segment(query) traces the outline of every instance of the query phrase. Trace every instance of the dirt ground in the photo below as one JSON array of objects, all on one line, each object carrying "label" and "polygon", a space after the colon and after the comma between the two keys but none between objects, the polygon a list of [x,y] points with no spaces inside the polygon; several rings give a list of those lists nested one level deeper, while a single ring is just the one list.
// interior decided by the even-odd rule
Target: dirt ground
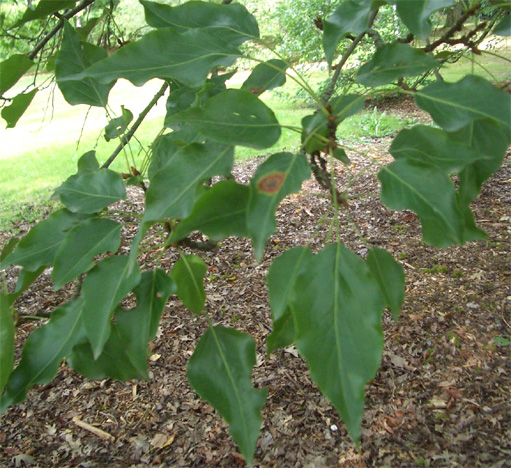
[{"label": "dirt ground", "polygon": [[[380,203],[374,170],[362,158],[351,152],[354,170],[366,169],[349,193],[368,192],[375,195],[351,201],[350,214],[364,236],[375,246],[387,248],[405,267],[407,298],[397,324],[386,314],[384,318],[386,345],[379,373],[368,386],[361,448],[357,452],[337,414],[311,381],[304,362],[292,346],[265,359],[265,339],[270,332],[271,321],[264,278],[269,264],[286,248],[307,243],[319,219],[326,214],[328,200],[314,195],[321,191],[315,183],[308,182],[301,193],[288,197],[277,212],[278,230],[271,238],[262,263],[256,263],[248,240],[227,239],[214,251],[202,254],[209,271],[205,284],[208,295],[206,308],[213,322],[248,332],[256,339],[258,359],[253,374],[254,386],[269,388],[255,460],[255,467],[313,467],[511,467],[511,345],[505,345],[511,334],[511,154],[499,172],[483,186],[482,196],[473,204],[476,219],[489,235],[487,240],[441,250],[423,244],[418,219],[410,212],[391,212]],[[37,466],[42,467],[233,467],[245,465],[222,420],[208,404],[200,400],[186,381],[186,363],[206,326],[206,319],[189,314],[175,297],[170,299],[163,316],[160,330],[150,350],[150,381],[115,382],[110,380],[87,381],[63,365],[54,382],[33,389],[25,402],[7,410],[0,418],[0,465],[7,467]],[[16,303],[19,313],[32,315],[48,313],[71,294],[71,288],[55,294],[47,273]],[[389,139],[377,139],[350,145],[385,163]],[[366,250],[346,217],[342,217],[342,242],[364,257]],[[237,165],[234,175],[239,182],[246,182],[260,160],[253,160]],[[26,320],[17,330],[18,351],[37,322]],[[401,103],[398,111],[421,120],[425,117],[409,102]],[[311,247],[318,251],[325,243],[326,227],[314,240]],[[169,250],[162,265],[170,268],[177,257]],[[16,270],[7,270],[9,284],[14,285]],[[140,193],[131,190],[130,199],[140,204]],[[346,182],[345,172],[339,166],[340,187]],[[0,246],[8,239],[0,233]]]}]

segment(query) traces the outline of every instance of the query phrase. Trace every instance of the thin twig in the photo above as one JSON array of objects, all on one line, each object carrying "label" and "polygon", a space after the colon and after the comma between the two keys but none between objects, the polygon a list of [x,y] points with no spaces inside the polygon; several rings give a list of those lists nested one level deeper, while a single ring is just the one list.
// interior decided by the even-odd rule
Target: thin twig
[{"label": "thin twig", "polygon": [[[62,18],[41,40],[34,48],[27,57],[32,61],[38,53],[48,42],[64,25]],[[69,19],[96,1],[94,0],[83,0],[80,4],[73,9],[62,15],[64,19]]]},{"label": "thin twig", "polygon": [[164,83],[164,84],[149,103],[146,107],[140,114],[138,118],[131,128],[128,133],[121,138],[121,142],[119,145],[105,163],[103,164],[102,168],[108,168],[125,146],[131,139],[134,135],[136,131],[149,112],[152,108],[164,94],[169,86],[168,83]]},{"label": "thin twig", "polygon": [[[329,101],[333,94],[335,90],[335,86],[340,76],[341,71],[343,67],[351,55],[355,50],[358,44],[366,34],[367,30],[358,35],[354,40],[343,56],[340,61],[335,67],[335,71],[329,84],[325,90],[321,98],[321,102],[324,106]],[[378,12],[378,10],[376,10],[370,15],[368,29],[372,26]]]}]

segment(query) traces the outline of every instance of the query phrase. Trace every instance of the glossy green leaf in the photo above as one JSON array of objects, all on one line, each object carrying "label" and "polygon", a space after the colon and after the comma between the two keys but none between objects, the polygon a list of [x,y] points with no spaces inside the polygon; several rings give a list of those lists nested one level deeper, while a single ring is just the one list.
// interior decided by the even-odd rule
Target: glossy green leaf
[{"label": "glossy green leaf", "polygon": [[123,106],[125,105],[121,105],[121,110],[122,116],[112,119],[105,128],[105,139],[107,142],[111,140],[119,137],[123,135],[127,129],[129,125],[133,119],[133,115],[131,111]]},{"label": "glossy green leaf", "polygon": [[408,27],[411,32],[419,38],[425,40],[428,38],[431,32],[431,23],[429,19],[432,13],[437,10],[443,8],[453,5],[455,0],[396,0],[397,12],[404,24]]},{"label": "glossy green leaf", "polygon": [[189,126],[188,126],[159,137],[153,142],[153,152],[150,165],[148,171],[148,176],[151,181],[153,176],[169,162],[173,155],[183,150],[185,146],[194,143],[201,143],[205,140],[198,132]]},{"label": "glossy green leaf", "polygon": [[385,299],[387,305],[390,309],[394,320],[397,321],[405,295],[405,276],[403,268],[394,258],[390,253],[383,249],[375,248],[370,250],[367,256],[366,263],[377,282],[380,288],[382,295]]},{"label": "glossy green leaf", "polygon": [[415,99],[418,106],[429,113],[437,124],[447,131],[452,132],[459,130],[476,120],[491,120],[503,126],[509,134],[511,130],[511,96],[497,89],[482,77],[472,75],[468,75],[458,82],[454,83],[438,82],[434,83],[417,93]]},{"label": "glossy green leaf", "polygon": [[332,63],[339,41],[347,35],[351,33],[358,35],[366,30],[369,25],[369,19],[372,7],[371,2],[364,0],[345,0],[324,22],[323,47],[328,63]]},{"label": "glossy green leaf", "polygon": [[55,61],[55,75],[58,86],[67,102],[72,105],[85,104],[92,106],[104,107],[107,103],[109,93],[114,83],[113,79],[109,83],[103,84],[94,79],[89,78],[68,80],[68,78],[78,75],[83,72],[91,65],[107,57],[107,52],[102,48],[86,42],[81,42],[80,36],[69,23],[65,20],[63,39],[58,55]]},{"label": "glossy green leaf", "polygon": [[121,240],[120,238],[121,224],[107,219],[97,218],[93,218],[84,221],[69,232],[56,255],[54,262],[54,267],[52,273],[52,280],[54,283],[54,289],[58,290],[65,284],[73,280],[83,273],[94,267],[93,259],[98,255],[103,253],[110,252],[115,253],[119,247]]},{"label": "glossy green leaf", "polygon": [[441,169],[430,164],[410,160],[399,160],[382,169],[377,176],[382,184],[381,197],[384,204],[394,210],[409,209],[415,211],[421,220],[424,241],[440,248],[455,244],[461,244],[465,242],[465,232],[466,228],[457,199],[453,182],[449,178]]},{"label": "glossy green leaf", "polygon": [[222,5],[213,3],[194,1],[187,2],[181,5],[172,6],[159,3],[141,0],[145,10],[145,15],[148,25],[158,28],[172,28],[180,32],[184,32],[190,29],[205,29],[214,34],[218,30],[218,36],[235,45],[239,45],[245,41],[259,37],[258,25],[254,17],[248,12],[244,6],[237,4]]},{"label": "glossy green leaf", "polygon": [[78,172],[96,172],[99,168],[99,164],[96,157],[96,151],[92,150],[85,153],[80,157],[77,164],[77,168]]},{"label": "glossy green leaf", "polygon": [[72,8],[76,5],[76,0],[40,0],[35,8],[30,7],[26,10],[21,19],[16,22],[11,28],[16,28],[28,22],[35,20],[44,18],[48,16],[61,10],[66,9]]},{"label": "glossy green leaf", "polygon": [[122,178],[119,174],[108,169],[101,169],[95,173],[81,172],[75,175],[71,176],[57,189],[56,194],[69,211],[76,213],[91,214],[98,212],[109,205],[125,198],[126,194]]},{"label": "glossy green leaf", "polygon": [[14,128],[21,117],[29,106],[38,90],[38,88],[36,88],[27,93],[22,93],[13,98],[12,102],[1,110],[1,117],[5,120],[7,124],[6,128]]},{"label": "glossy green leaf", "polygon": [[6,257],[0,265],[0,270],[11,264],[21,265],[29,271],[34,271],[43,266],[51,265],[57,252],[62,244],[69,231],[86,217],[72,213],[65,209],[61,209],[54,213],[45,220],[35,225],[23,239],[19,243],[14,251]]},{"label": "glossy green leaf", "polygon": [[[122,381],[128,381],[134,379],[143,379],[148,378],[146,374],[140,372],[131,362],[126,353],[126,348],[131,342],[126,340],[127,336],[122,336],[116,321],[111,326],[108,339],[104,346],[100,355],[95,357],[90,343],[85,342],[74,347],[72,352],[67,359],[68,365],[85,377],[89,379],[99,379],[110,378]],[[116,319],[125,312],[119,308],[115,315]]]},{"label": "glossy green leaf", "polygon": [[271,234],[275,232],[276,226],[274,215],[279,204],[287,195],[300,191],[302,182],[310,177],[310,167],[304,154],[295,155],[290,153],[277,153],[272,155],[258,167],[250,183],[250,195],[247,213],[247,226],[253,242],[256,257],[260,260],[263,254],[266,241]]},{"label": "glossy green leaf", "polygon": [[148,379],[147,370],[147,346],[149,341],[154,338],[164,306],[169,296],[176,291],[176,286],[167,274],[162,269],[148,271],[143,273],[140,282],[133,291],[137,299],[137,305],[134,309],[128,310],[117,308],[109,337],[100,356],[96,359],[93,358],[92,348],[88,342],[74,348],[73,352],[67,360],[68,364],[81,374],[88,378],[98,379],[107,377],[125,381],[133,379]]},{"label": "glossy green leaf", "polygon": [[219,241],[229,236],[236,236],[240,237],[249,236],[246,221],[246,212],[249,196],[249,187],[238,184],[232,180],[218,182],[196,202],[190,215],[179,223],[177,227],[173,230],[167,244],[171,244],[184,238],[191,232],[197,230],[202,232],[215,242]]},{"label": "glossy green leaf", "polygon": [[334,158],[340,161],[347,166],[351,165],[351,161],[344,149],[342,148],[336,147],[333,153]]},{"label": "glossy green leaf", "polygon": [[78,27],[76,28],[76,32],[80,35],[81,39],[85,41],[88,37],[92,31],[102,20],[106,15],[105,14],[101,15],[103,16],[90,18],[84,26]]},{"label": "glossy green leaf", "polygon": [[202,181],[215,175],[228,175],[232,168],[234,157],[234,151],[232,147],[209,142],[202,145],[197,143],[185,146],[182,150],[172,156],[169,162],[153,176],[146,197],[146,208],[143,223],[159,220],[168,217],[184,218],[191,213],[195,200],[197,186]]},{"label": "glossy green leaf", "polygon": [[20,239],[15,237],[11,237],[3,247],[1,251],[0,252],[0,264],[3,265],[3,262],[5,258],[14,251],[20,240]]},{"label": "glossy green leaf", "polygon": [[200,257],[193,255],[181,255],[180,259],[175,264],[171,272],[171,277],[177,285],[177,294],[187,309],[196,314],[200,314],[204,306],[206,297],[203,282],[207,269],[206,265]]},{"label": "glossy green leaf", "polygon": [[238,446],[248,465],[252,466],[256,444],[262,422],[260,413],[266,399],[267,389],[257,390],[252,387],[250,378],[252,369],[256,362],[255,348],[256,342],[251,336],[235,330],[218,326],[209,328],[199,341],[193,355],[189,361],[187,374],[190,384],[198,394],[212,405],[229,424],[229,432]]},{"label": "glossy green leaf", "polygon": [[489,120],[474,121],[465,128],[457,132],[451,134],[452,137],[469,146],[474,150],[485,157],[466,167],[459,175],[459,184],[458,197],[466,225],[472,227],[472,234],[467,234],[467,241],[480,239],[486,234],[475,225],[474,216],[468,205],[480,194],[482,184],[499,169],[506,154],[510,142],[511,134],[502,127]]},{"label": "glossy green leaf", "polygon": [[312,252],[308,249],[304,247],[297,247],[286,251],[274,260],[269,270],[267,277],[267,284],[273,324],[273,331],[267,338],[267,353],[269,354],[279,348],[288,346],[294,343],[295,335],[295,329],[293,319],[289,305],[293,300],[296,280],[300,275],[308,273],[313,256]]},{"label": "glossy green leaf", "polygon": [[15,54],[0,63],[0,96],[2,95],[14,85],[15,85],[22,76],[34,65],[33,61],[29,59],[27,55],[23,54]]},{"label": "glossy green leaf", "polygon": [[247,91],[258,96],[264,92],[284,85],[286,81],[286,77],[285,73],[288,66],[283,60],[272,59],[267,62],[259,63],[254,69],[250,75],[241,86],[242,90]]},{"label": "glossy green leaf", "polygon": [[[313,114],[307,116],[302,119],[302,131],[301,140],[306,152],[310,154],[316,151],[325,151],[331,131],[329,117],[322,112],[317,111]],[[332,114],[336,116],[335,123],[336,126],[345,119],[363,110],[365,99],[361,96],[353,94],[346,95],[334,98],[329,102]]]},{"label": "glossy green leaf", "polygon": [[466,167],[481,159],[485,158],[485,156],[473,150],[464,144],[453,139],[448,133],[443,130],[423,125],[418,125],[408,129],[402,130],[393,141],[390,148],[390,152],[396,160],[401,159],[411,160],[433,164],[449,175],[458,173]]},{"label": "glossy green leaf", "polygon": [[508,15],[497,24],[493,30],[493,33],[500,36],[504,36],[508,37],[511,36],[511,15]]},{"label": "glossy green leaf", "polygon": [[306,360],[313,380],[317,383],[322,393],[332,402],[345,424],[352,439],[358,444],[361,436],[360,428],[364,403],[364,387],[375,375],[379,366],[383,349],[383,335],[381,323],[382,312],[385,304],[378,285],[367,266],[359,257],[339,243],[328,246],[312,259],[306,275],[302,275],[297,278],[291,309],[293,314],[296,330],[296,345],[300,353]]},{"label": "glossy green leaf", "polygon": [[261,149],[270,147],[280,138],[281,129],[273,111],[253,94],[242,90],[230,89],[214,96],[207,100],[203,108],[192,108],[174,115],[167,121],[171,123],[187,123],[208,138],[221,143],[245,146]]},{"label": "glossy green leaf", "polygon": [[241,53],[234,45],[224,40],[221,34],[217,37],[207,30],[195,29],[179,33],[172,29],[159,29],[148,33],[137,42],[133,42],[123,47],[111,56],[93,65],[83,73],[67,78],[74,80],[80,80],[86,77],[94,78],[103,83],[108,83],[119,78],[125,78],[138,87],[153,78],[173,78],[192,88],[199,86],[204,83],[208,74],[213,67],[220,66],[226,67],[232,65],[236,59]]},{"label": "glossy green leaf", "polygon": [[12,316],[11,305],[7,295],[0,293],[0,396],[11,374],[14,362],[14,343],[15,329]]},{"label": "glossy green leaf", "polygon": [[11,293],[7,294],[7,297],[9,304],[13,304],[30,286],[42,273],[46,268],[46,266],[42,266],[34,271],[29,271],[25,269],[22,269],[19,274],[14,291]]},{"label": "glossy green leaf", "polygon": [[377,49],[372,59],[360,68],[357,75],[357,82],[366,86],[377,87],[391,83],[402,77],[416,76],[424,73],[438,66],[436,60],[424,52],[412,47],[407,44],[396,43],[392,44],[387,44]]},{"label": "glossy green leaf", "polygon": [[52,312],[51,319],[46,324],[32,332],[24,345],[20,362],[11,375],[8,382],[4,393],[0,399],[0,414],[4,412],[8,407],[24,400],[29,389],[33,386],[47,383],[53,379],[57,373],[61,361],[68,356],[75,345],[85,340],[82,323],[82,314],[83,300],[79,299],[73,302],[65,304]]},{"label": "glossy green leaf", "polygon": [[86,334],[90,342],[95,360],[100,355],[111,331],[111,316],[119,303],[140,281],[141,277],[138,267],[134,267],[127,256],[115,256],[103,259],[91,270],[83,281],[82,294],[85,302],[83,309],[83,322]]},{"label": "glossy green leaf", "polygon": [[464,202],[468,204],[475,199],[480,192],[482,184],[493,174],[499,169],[506,154],[508,147],[511,142],[511,134],[505,130],[502,126],[498,125],[491,121],[479,120],[481,121],[475,121],[457,132],[451,133],[450,136],[459,142],[470,147],[474,151],[481,155],[483,159],[474,162],[463,170],[460,174],[459,185],[459,192]]}]

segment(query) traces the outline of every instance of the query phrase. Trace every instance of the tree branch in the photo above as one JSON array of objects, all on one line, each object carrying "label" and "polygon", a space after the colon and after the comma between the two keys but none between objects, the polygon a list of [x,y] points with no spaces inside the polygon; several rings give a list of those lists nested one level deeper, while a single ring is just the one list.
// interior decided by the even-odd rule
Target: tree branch
[{"label": "tree branch", "polygon": [[[64,25],[62,18],[39,42],[30,53],[28,57],[31,61],[35,58],[38,53],[48,42]],[[96,1],[94,0],[84,0],[73,9],[61,16],[66,19],[71,18],[81,11],[86,8],[90,5]]]},{"label": "tree branch", "polygon": [[[343,56],[340,61],[335,67],[335,71],[329,84],[325,90],[321,98],[322,105],[325,105],[329,101],[333,94],[335,90],[335,86],[340,76],[341,71],[343,67],[351,55],[355,50],[358,44],[367,33],[369,31],[367,30],[358,35],[354,40]],[[371,15],[369,19],[368,29],[370,29],[376,17],[378,10],[375,10]]]},{"label": "tree branch", "polygon": [[164,83],[164,84],[149,103],[140,114],[135,122],[130,129],[128,133],[121,138],[121,142],[119,145],[108,159],[103,165],[102,168],[108,168],[125,146],[131,139],[149,112],[152,108],[164,94],[168,87],[168,83]]}]

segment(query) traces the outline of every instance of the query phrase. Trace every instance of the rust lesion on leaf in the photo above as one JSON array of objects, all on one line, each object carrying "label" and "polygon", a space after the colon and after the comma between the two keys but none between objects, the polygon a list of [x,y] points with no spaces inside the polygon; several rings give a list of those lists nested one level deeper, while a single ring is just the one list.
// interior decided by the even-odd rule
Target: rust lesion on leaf
[{"label": "rust lesion on leaf", "polygon": [[257,183],[257,187],[258,191],[264,193],[268,194],[272,194],[278,192],[282,186],[285,180],[287,174],[284,172],[273,172],[261,178]]}]

